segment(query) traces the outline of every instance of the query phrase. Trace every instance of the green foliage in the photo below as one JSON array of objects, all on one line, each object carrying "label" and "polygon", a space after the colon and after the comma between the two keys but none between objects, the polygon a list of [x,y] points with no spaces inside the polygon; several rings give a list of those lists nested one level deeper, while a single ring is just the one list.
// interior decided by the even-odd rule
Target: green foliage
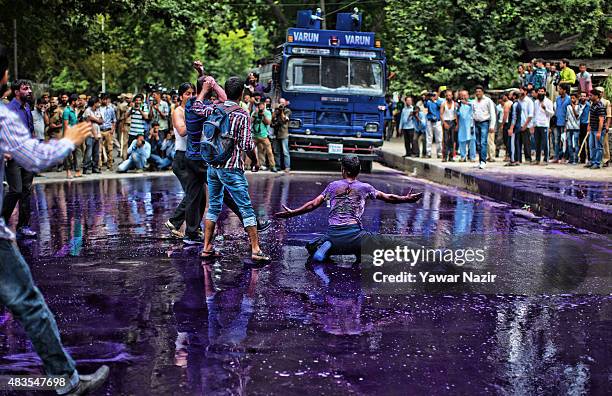
[{"label": "green foliage", "polygon": [[55,77],[51,81],[50,86],[52,90],[59,92],[73,92],[71,93],[80,92],[84,92],[88,87],[89,83],[78,72],[70,71],[68,67],[64,67],[60,73]]},{"label": "green foliage", "polygon": [[[100,88],[101,54],[106,53],[107,89],[112,92],[138,91],[145,83],[157,83],[172,87],[195,77],[190,65],[194,58],[201,59],[209,71],[215,73],[220,81],[233,74],[243,75],[257,60],[269,56],[273,48],[284,41],[286,29],[294,25],[297,10],[316,6],[318,2],[305,3],[292,0],[189,0],[90,0],[86,2],[75,0],[13,0],[1,9],[0,19],[0,43],[12,47],[12,19],[18,20],[19,58],[19,76],[56,86],[80,86],[86,81],[86,89],[93,93]],[[383,0],[358,3],[348,0],[327,2],[327,27],[333,29],[336,11],[348,12],[356,4],[363,12],[365,29],[376,32],[383,42],[390,60],[390,70],[398,74],[392,82],[391,90],[414,91],[441,85],[470,86],[484,82],[493,87],[506,87],[514,77],[514,67],[522,51],[522,39],[529,39],[544,44],[548,33],[553,32],[563,35],[577,35],[578,41],[572,56],[585,57],[603,54],[607,44],[606,33],[612,31],[609,0],[561,0],[557,2],[543,2],[539,0],[476,0],[469,2],[454,0]]]},{"label": "green foliage", "polygon": [[426,87],[445,85],[456,87],[486,84],[493,88],[506,87],[513,81],[516,62],[522,51],[521,45],[524,39],[535,40],[543,45],[547,33],[556,33],[562,36],[578,35],[578,42],[572,54],[576,57],[586,57],[604,54],[607,45],[606,34],[612,27],[612,19],[604,17],[605,0],[586,2],[579,0],[564,0],[560,2],[543,2],[539,0],[525,0],[518,2],[511,0],[479,0],[468,2],[460,2],[456,0],[431,0],[425,1],[403,0],[389,0],[385,8],[386,12],[384,35],[392,70],[397,73],[397,78],[392,81],[391,89],[416,91]]}]

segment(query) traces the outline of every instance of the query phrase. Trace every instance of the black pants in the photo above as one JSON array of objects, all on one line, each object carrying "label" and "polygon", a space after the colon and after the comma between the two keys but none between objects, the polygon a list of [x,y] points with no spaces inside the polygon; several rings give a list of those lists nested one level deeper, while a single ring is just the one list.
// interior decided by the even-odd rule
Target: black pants
[{"label": "black pants", "polygon": [[417,137],[415,133],[415,129],[402,129],[403,139],[404,137],[405,152],[405,156],[409,156],[413,155],[418,156],[418,142]]},{"label": "black pants", "polygon": [[[587,135],[587,132],[588,124],[580,124],[579,140],[578,145],[578,149],[579,151],[582,144]],[[587,149],[589,142],[587,141],[584,145],[584,146],[581,153],[580,154],[579,162],[582,163],[586,163],[587,155]]]},{"label": "black pants", "polygon": [[510,124],[511,123],[507,122],[503,124],[502,130],[502,134],[503,144],[505,148],[505,157],[510,157],[510,151],[511,151],[510,147],[511,143],[510,138],[508,134]]},{"label": "black pants", "polygon": [[[186,160],[184,151],[176,151],[172,166],[173,173],[175,174],[179,181],[184,192],[188,191],[187,190],[187,184],[188,176],[186,166]],[[186,193],[178,206],[169,220],[174,226],[175,228],[179,229],[182,225],[185,220],[185,213],[187,198]]]},{"label": "black pants", "polygon": [[[185,197],[179,206],[184,203],[184,217],[186,225],[185,235],[188,237],[195,237],[201,228],[200,224],[204,214],[206,205],[207,165],[202,161],[197,161],[185,159],[184,184]],[[237,215],[241,222],[243,219],[238,206],[229,193],[226,191],[223,197],[224,204],[233,212]],[[176,226],[178,225],[171,219],[172,224]]]},{"label": "black pants", "polygon": [[9,189],[4,199],[2,214],[6,224],[9,224],[9,220],[18,202],[19,202],[19,215],[17,228],[29,226],[31,213],[30,202],[33,178],[34,174],[24,169],[13,160],[8,160],[6,166],[5,174],[6,180],[9,185]]},{"label": "black pants", "polygon": [[92,137],[88,137],[86,141],[86,147],[85,154],[84,163],[83,167],[84,171],[99,171],[100,145],[100,140]]},{"label": "black pants", "polygon": [[541,157],[542,149],[544,152],[544,162],[548,163],[549,159],[549,145],[547,133],[548,128],[544,127],[535,127],[535,133],[536,155],[536,161],[540,161]]},{"label": "black pants", "polygon": [[[524,129],[526,130],[520,132],[521,134],[521,142],[523,146],[523,150],[526,163],[527,162],[531,162],[532,158],[531,157],[531,139],[530,132],[529,128]],[[519,162],[522,162],[520,155],[519,157]]]},{"label": "black pants", "polygon": [[448,129],[443,127],[443,141],[444,145],[443,150],[443,158],[450,160],[452,160],[454,148],[455,140],[455,133],[456,121],[445,121],[449,125]]},{"label": "black pants", "polygon": [[390,141],[393,135],[393,124],[392,120],[386,120],[385,123],[385,140]]}]

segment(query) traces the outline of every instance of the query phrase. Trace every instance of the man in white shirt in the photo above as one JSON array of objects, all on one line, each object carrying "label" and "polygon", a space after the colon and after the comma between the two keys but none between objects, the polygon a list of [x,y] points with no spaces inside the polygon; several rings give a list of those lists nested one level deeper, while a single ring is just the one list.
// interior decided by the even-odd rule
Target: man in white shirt
[{"label": "man in white shirt", "polygon": [[496,109],[495,104],[489,97],[484,95],[484,90],[482,86],[476,86],[475,91],[476,99],[473,103],[474,109],[474,117],[477,149],[480,159],[479,169],[484,169],[486,165],[488,150],[488,134],[495,134],[496,116]]},{"label": "man in white shirt", "polygon": [[544,151],[544,163],[548,165],[549,153],[548,132],[551,118],[554,113],[553,104],[551,100],[546,95],[546,89],[542,87],[537,90],[537,97],[534,108],[535,131],[536,155],[536,160],[531,163],[533,164],[540,165],[542,149]]}]

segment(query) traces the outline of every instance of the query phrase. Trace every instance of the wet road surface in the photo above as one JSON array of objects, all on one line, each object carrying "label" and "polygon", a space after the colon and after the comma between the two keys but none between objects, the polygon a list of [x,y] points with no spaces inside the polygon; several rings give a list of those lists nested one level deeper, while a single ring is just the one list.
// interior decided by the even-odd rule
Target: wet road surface
[{"label": "wet road surface", "polygon": [[[170,239],[162,225],[181,198],[180,185],[173,176],[122,180],[106,180],[35,186],[33,224],[39,224],[39,240],[19,244],[58,322],[64,342],[83,373],[102,363],[111,365],[111,378],[100,395],[211,395],[398,394],[607,394],[612,376],[612,298],[608,291],[506,294],[417,289],[401,294],[379,294],[363,284],[361,268],[345,261],[324,266],[307,265],[304,243],[326,229],[326,207],[301,218],[276,223],[262,238],[262,245],[274,258],[270,265],[255,269],[248,259],[246,237],[234,215],[221,218],[223,259],[204,266],[197,257],[198,251]],[[482,239],[484,246],[494,251],[499,240],[528,240],[534,266],[506,264],[505,271],[516,280],[556,258],[556,251],[534,248],[553,238],[567,238],[584,250],[585,263],[561,277],[546,271],[533,273],[556,286],[570,278],[569,285],[610,283],[608,264],[594,251],[609,253],[609,239],[547,219],[534,220],[513,208],[450,189],[413,180],[384,168],[361,178],[388,192],[424,191],[425,197],[419,204],[394,206],[376,202],[367,205],[363,225],[371,231],[433,239],[462,234]],[[268,216],[285,204],[294,208],[322,191],[338,174],[249,175],[255,210],[261,216]],[[40,373],[40,364],[20,326],[4,311],[0,311],[0,374]]]}]

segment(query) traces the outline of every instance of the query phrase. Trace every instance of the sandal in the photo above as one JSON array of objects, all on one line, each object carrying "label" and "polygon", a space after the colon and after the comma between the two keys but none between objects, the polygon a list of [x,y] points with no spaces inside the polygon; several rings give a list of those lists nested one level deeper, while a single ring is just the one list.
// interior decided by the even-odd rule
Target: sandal
[{"label": "sandal", "polygon": [[260,251],[253,253],[252,254],[251,259],[254,261],[269,261],[272,259],[268,256],[266,256],[260,249]]},{"label": "sandal", "polygon": [[207,259],[216,258],[220,258],[221,256],[220,252],[216,250],[212,249],[214,250],[207,251],[203,250],[201,254],[201,257]]}]

